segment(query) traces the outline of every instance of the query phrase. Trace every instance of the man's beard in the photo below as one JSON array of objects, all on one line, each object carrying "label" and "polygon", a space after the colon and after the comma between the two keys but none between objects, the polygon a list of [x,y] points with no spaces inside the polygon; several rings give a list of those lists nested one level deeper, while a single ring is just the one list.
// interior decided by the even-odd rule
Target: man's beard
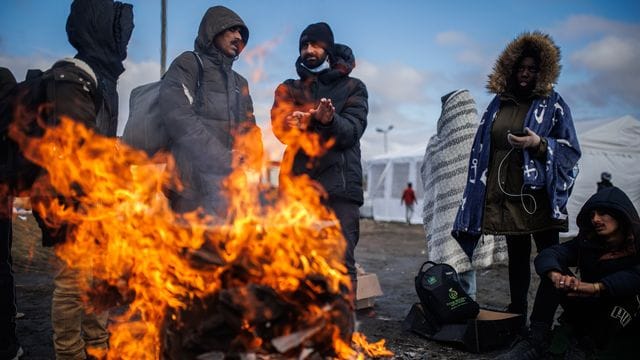
[{"label": "man's beard", "polygon": [[302,64],[303,62],[304,66],[310,69],[314,69],[318,67],[323,64],[326,60],[326,56],[322,58],[319,58],[308,56],[302,59]]}]

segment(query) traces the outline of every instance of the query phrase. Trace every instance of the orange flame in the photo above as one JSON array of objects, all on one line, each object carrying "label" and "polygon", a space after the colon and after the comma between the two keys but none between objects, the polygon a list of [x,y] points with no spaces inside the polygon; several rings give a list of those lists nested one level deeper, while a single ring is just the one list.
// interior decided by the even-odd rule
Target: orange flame
[{"label": "orange flame", "polygon": [[[17,127],[11,128],[11,136],[18,142],[28,158],[46,170],[53,191],[40,182],[35,192],[42,196],[53,193],[71,198],[73,202],[56,201],[33,204],[51,225],[72,224],[73,231],[66,242],[56,248],[57,255],[83,273],[101,279],[115,289],[128,303],[126,310],[110,327],[110,347],[106,355],[92,349],[92,355],[130,359],[157,359],[161,357],[163,328],[169,323],[182,321],[175,314],[190,307],[196,299],[201,299],[222,290],[226,273],[239,266],[248,271],[243,284],[236,280],[234,290],[236,301],[251,303],[252,299],[245,285],[253,284],[274,289],[284,303],[300,307],[300,318],[280,328],[280,338],[314,327],[323,330],[309,331],[306,338],[331,336],[328,340],[338,358],[361,358],[360,350],[368,356],[390,356],[383,344],[368,345],[364,337],[354,334],[355,346],[341,340],[334,309],[318,300],[325,293],[341,296],[351,286],[343,262],[345,242],[334,214],[324,207],[315,185],[306,177],[289,178],[288,184],[277,198],[259,201],[263,193],[258,176],[263,159],[257,154],[234,162],[234,171],[224,183],[230,203],[227,219],[215,219],[196,212],[177,217],[160,191],[169,178],[161,167],[152,165],[143,153],[96,134],[72,120],[63,118],[57,127],[47,129],[42,137],[28,137]],[[242,330],[251,335],[246,345],[247,351],[274,350],[275,342],[260,337],[253,321],[257,314],[243,314]],[[191,255],[204,248],[211,249],[221,259],[203,267],[194,266]],[[236,147],[247,150],[258,143],[259,131],[250,131],[236,139]],[[96,283],[82,283],[90,305],[99,307],[100,298],[90,296],[96,289]],[[300,303],[296,298],[303,287],[309,292],[303,298],[312,300]],[[309,280],[316,276],[325,280],[325,288]],[[130,164],[150,164],[134,167]]]}]

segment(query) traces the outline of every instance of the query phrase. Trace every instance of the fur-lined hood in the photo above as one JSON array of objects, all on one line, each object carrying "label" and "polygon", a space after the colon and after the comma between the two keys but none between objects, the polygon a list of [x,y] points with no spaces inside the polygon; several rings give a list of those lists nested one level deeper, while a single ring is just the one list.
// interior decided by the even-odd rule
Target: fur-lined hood
[{"label": "fur-lined hood", "polygon": [[538,74],[536,85],[532,93],[536,96],[546,96],[550,95],[554,85],[557,81],[561,70],[560,60],[561,56],[559,47],[554,42],[550,36],[541,32],[536,31],[534,32],[527,32],[520,35],[508,44],[496,61],[493,67],[493,72],[489,76],[487,88],[491,93],[501,94],[508,90],[508,84],[517,63],[524,51],[529,49],[538,54],[540,62],[539,66],[540,70]]}]

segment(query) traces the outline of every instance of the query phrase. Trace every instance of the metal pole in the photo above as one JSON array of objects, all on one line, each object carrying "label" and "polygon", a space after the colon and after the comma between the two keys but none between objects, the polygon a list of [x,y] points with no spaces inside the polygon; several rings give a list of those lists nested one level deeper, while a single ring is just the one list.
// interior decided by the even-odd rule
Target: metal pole
[{"label": "metal pole", "polygon": [[387,137],[388,129],[386,132],[385,130],[383,134],[384,138],[384,149],[385,155],[388,151],[387,142]]},{"label": "metal pole", "polygon": [[167,23],[166,12],[167,0],[161,0],[161,57],[160,76],[164,75],[166,68],[166,38],[167,36],[166,31]]},{"label": "metal pole", "polygon": [[387,137],[387,133],[393,129],[394,128],[393,125],[389,125],[387,129],[376,128],[376,131],[382,133],[383,133],[384,149],[385,154],[386,154],[388,150]]}]

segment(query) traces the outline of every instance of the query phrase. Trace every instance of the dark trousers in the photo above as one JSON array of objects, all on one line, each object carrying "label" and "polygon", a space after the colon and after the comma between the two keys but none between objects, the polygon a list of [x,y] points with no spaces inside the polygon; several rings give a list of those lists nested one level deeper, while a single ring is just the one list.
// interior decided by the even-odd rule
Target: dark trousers
[{"label": "dark trousers", "polygon": [[536,243],[536,249],[538,253],[542,250],[546,248],[559,243],[559,232],[554,230],[535,233],[528,235],[512,235],[506,236],[507,247],[508,251],[508,265],[510,296],[511,302],[507,311],[522,314],[527,314],[528,303],[527,299],[531,276],[530,264],[531,248],[531,235]]},{"label": "dark trousers", "polygon": [[330,199],[327,206],[334,211],[339,221],[346,241],[345,262],[347,270],[352,282],[354,296],[357,288],[357,276],[355,264],[355,249],[359,239],[359,219],[360,217],[358,204],[347,200],[339,199]]},{"label": "dark trousers", "polygon": [[17,340],[15,332],[15,316],[16,312],[15,295],[15,286],[12,268],[12,259],[11,255],[12,239],[12,224],[11,213],[12,207],[11,202],[3,198],[2,203],[3,209],[0,209],[0,308],[0,350],[8,347],[12,344],[16,344]]},{"label": "dark trousers", "polygon": [[593,347],[604,347],[615,334],[629,331],[640,335],[640,325],[637,320],[640,309],[640,295],[632,296],[625,298],[599,297],[569,297],[563,292],[556,290],[549,278],[543,275],[537,291],[530,320],[532,324],[544,325],[544,329],[551,329],[556,311],[560,304],[564,311],[561,317],[563,322],[570,324],[575,335],[582,339],[586,339]]}]

